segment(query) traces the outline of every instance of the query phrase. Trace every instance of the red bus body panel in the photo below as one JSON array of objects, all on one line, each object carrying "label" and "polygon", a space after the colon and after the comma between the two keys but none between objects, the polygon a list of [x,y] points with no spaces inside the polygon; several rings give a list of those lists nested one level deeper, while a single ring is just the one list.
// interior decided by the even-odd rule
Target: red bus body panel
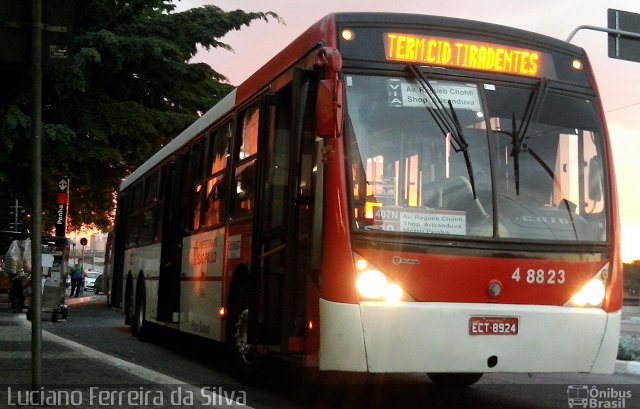
[{"label": "red bus body panel", "polygon": [[[577,291],[602,268],[608,261],[573,261],[524,258],[481,257],[437,254],[401,253],[378,249],[357,249],[356,252],[364,257],[397,283],[417,302],[450,302],[549,305],[560,306],[566,304]],[[494,297],[489,294],[489,285],[493,282],[498,282],[502,288],[500,295]],[[399,264],[401,258],[405,260],[411,260],[411,264]],[[513,277],[517,269],[519,277],[517,281]]]},{"label": "red bus body panel", "polygon": [[[603,125],[605,151],[608,159],[607,163],[608,181],[609,214],[610,242],[610,261],[611,259],[609,284],[603,306],[605,311],[610,312],[621,310],[623,302],[623,265],[621,255],[621,238],[619,208],[618,196],[616,182],[615,169],[613,165],[613,154],[606,119],[602,105],[599,103],[599,112]],[[585,57],[586,65],[591,80],[592,86],[596,94],[599,95],[598,89],[592,67],[587,57]]]},{"label": "red bus body panel", "polygon": [[236,102],[236,107],[242,104],[262,89],[274,79],[294,65],[303,56],[320,45],[332,47],[336,47],[336,30],[335,15],[331,14],[321,19],[303,33],[282,51],[275,56],[262,67],[241,84],[237,87]]}]

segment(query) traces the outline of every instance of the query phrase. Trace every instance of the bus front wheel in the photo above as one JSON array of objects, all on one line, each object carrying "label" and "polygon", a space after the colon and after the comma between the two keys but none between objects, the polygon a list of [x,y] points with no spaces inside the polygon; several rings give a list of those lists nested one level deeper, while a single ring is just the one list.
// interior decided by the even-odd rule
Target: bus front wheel
[{"label": "bus front wheel", "polygon": [[232,341],[233,355],[233,365],[238,377],[244,382],[251,384],[259,383],[264,364],[263,359],[265,358],[258,353],[256,345],[250,343],[248,337],[248,327],[249,315],[248,302],[246,302],[245,297],[240,296],[234,308],[232,317],[235,321],[232,329],[233,337]]},{"label": "bus front wheel", "polygon": [[481,373],[428,373],[429,377],[433,383],[438,385],[453,386],[458,386],[463,387],[472,385],[479,381],[483,374]]}]

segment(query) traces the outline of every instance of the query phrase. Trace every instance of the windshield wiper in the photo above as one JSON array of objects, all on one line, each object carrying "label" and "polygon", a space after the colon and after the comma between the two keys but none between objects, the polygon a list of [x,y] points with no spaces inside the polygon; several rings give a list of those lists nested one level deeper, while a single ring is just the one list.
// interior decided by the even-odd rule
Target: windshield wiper
[{"label": "windshield wiper", "polygon": [[548,88],[548,81],[542,77],[537,88],[531,96],[529,100],[519,128],[516,130],[515,111],[512,115],[512,149],[510,155],[513,157],[516,194],[519,195],[519,187],[520,183],[519,176],[519,154],[524,151],[528,151],[528,143],[531,139],[533,132],[528,132],[529,126],[533,118],[537,119],[540,113],[540,109]]},{"label": "windshield wiper", "polygon": [[452,103],[448,100],[448,111],[446,106],[422,72],[415,65],[408,65],[407,67],[422,87],[435,108],[431,108],[427,103],[427,110],[434,120],[444,136],[451,135],[451,144],[455,152],[462,152],[464,157],[466,167],[468,173],[474,199],[477,198],[472,165],[469,154],[468,146],[462,127]]}]

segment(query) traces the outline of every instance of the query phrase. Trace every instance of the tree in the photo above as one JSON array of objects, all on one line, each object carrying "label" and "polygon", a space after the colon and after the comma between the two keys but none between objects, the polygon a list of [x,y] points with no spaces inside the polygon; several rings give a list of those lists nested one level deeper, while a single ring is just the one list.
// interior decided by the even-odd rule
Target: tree
[{"label": "tree", "polygon": [[[45,65],[43,85],[43,227],[46,232],[54,226],[56,182],[59,177],[68,176],[71,180],[70,224],[73,229],[87,223],[106,230],[113,216],[115,194],[122,179],[218,101],[232,89],[226,78],[204,63],[189,63],[199,45],[208,50],[213,47],[232,48],[219,40],[230,30],[238,30],[257,19],[281,21],[274,12],[224,11],[212,5],[176,12],[171,0],[75,0],[75,51],[72,61],[66,65]],[[21,193],[30,196],[30,90],[28,76],[15,72],[10,89],[1,96],[0,115],[0,187],[5,197]]]},{"label": "tree", "polygon": [[624,263],[624,290],[625,296],[634,297],[640,296],[640,261],[637,260],[630,264]]}]

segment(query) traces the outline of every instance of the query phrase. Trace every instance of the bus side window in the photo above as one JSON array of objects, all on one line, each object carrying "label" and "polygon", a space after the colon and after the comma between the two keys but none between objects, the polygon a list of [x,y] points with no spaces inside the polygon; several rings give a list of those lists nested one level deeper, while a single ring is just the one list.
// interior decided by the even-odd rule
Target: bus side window
[{"label": "bus side window", "polygon": [[203,168],[204,146],[204,140],[201,140],[194,145],[190,155],[187,180],[187,193],[186,200],[187,200],[184,224],[185,231],[193,231],[198,230],[201,226],[202,195],[203,191]]},{"label": "bus side window", "polygon": [[253,212],[256,187],[256,158],[258,143],[259,119],[259,110],[257,104],[248,108],[242,113],[241,128],[238,135],[237,148],[234,156],[236,161],[234,165],[234,173],[231,188],[231,195],[230,218],[235,219],[251,216]]},{"label": "bus side window", "polygon": [[205,221],[205,227],[213,226],[221,223],[225,220],[226,197],[227,184],[226,171],[228,162],[231,133],[231,123],[227,122],[214,132],[211,136],[209,152],[208,172],[209,176],[206,184],[204,213]]},{"label": "bus side window", "polygon": [[255,158],[235,168],[234,181],[232,187],[232,197],[231,218],[236,219],[252,215],[253,211],[256,187],[256,160]]},{"label": "bus side window", "polygon": [[241,138],[239,146],[235,156],[237,160],[242,161],[257,153],[258,145],[259,117],[259,106],[256,104],[246,109],[242,115],[242,128],[239,137]]},{"label": "bus side window", "polygon": [[127,230],[127,238],[126,245],[129,247],[138,246],[140,239],[140,231],[143,220],[143,214],[142,210],[143,204],[143,197],[144,181],[140,181],[130,189],[130,195],[128,198],[129,214],[129,218]]},{"label": "bus side window", "polygon": [[142,211],[140,216],[139,245],[148,245],[154,241],[154,232],[156,227],[157,209],[159,204],[158,197],[158,189],[160,176],[160,172],[156,172],[145,179],[144,194],[142,204]]}]

